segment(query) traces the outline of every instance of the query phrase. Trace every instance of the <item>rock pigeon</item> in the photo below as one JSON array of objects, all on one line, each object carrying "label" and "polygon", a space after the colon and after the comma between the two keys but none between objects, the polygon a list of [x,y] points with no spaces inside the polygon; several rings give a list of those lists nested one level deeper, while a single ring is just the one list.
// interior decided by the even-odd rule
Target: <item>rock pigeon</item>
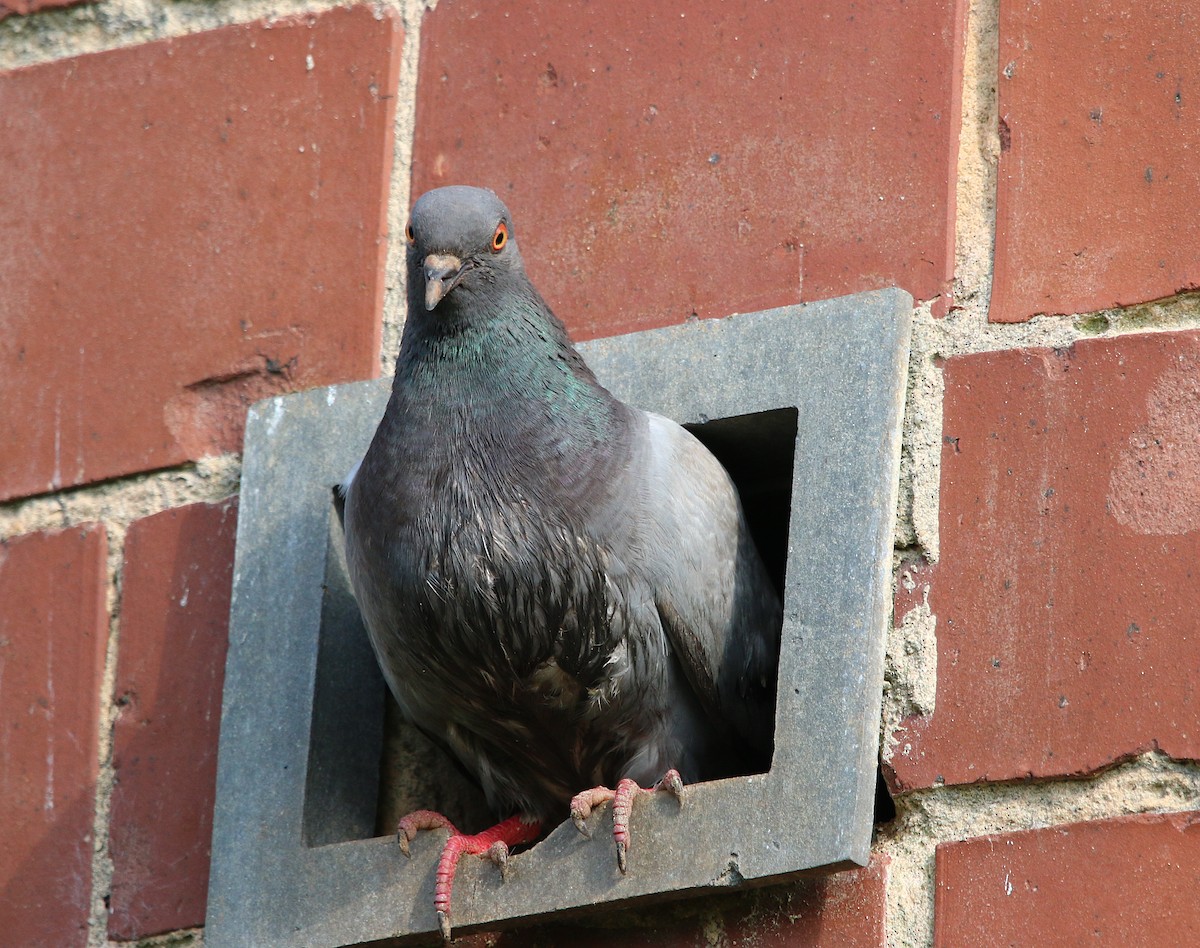
[{"label": "rock pigeon", "polygon": [[441,814],[419,810],[400,821],[403,848],[419,829],[447,826],[451,833],[438,868],[435,906],[444,938],[450,936],[450,894],[455,865],[463,852],[490,856],[503,866],[509,846],[530,842],[570,812],[579,828],[593,807],[612,801],[619,862],[625,870],[630,805],[643,786],[681,792],[683,783],[767,768],[773,741],[774,681],[782,616],[780,601],[749,533],[733,481],[715,457],[688,431],[663,417],[625,405],[599,384],[526,274],[508,209],[492,191],[455,185],[430,191],[416,201],[406,230],[408,307],[390,400],[368,451],[342,487],[347,558],[351,581],[384,676],[404,715],[449,752],[477,779],[502,824],[472,837],[460,833]]}]

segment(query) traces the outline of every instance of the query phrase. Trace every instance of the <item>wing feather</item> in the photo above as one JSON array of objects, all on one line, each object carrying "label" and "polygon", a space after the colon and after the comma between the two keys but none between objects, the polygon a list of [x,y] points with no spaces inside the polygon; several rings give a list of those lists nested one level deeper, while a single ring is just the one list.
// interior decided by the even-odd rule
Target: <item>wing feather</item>
[{"label": "wing feather", "polygon": [[640,519],[646,533],[638,544],[644,570],[653,589],[656,609],[689,682],[711,719],[760,752],[769,754],[773,735],[774,689],[783,606],[750,535],[734,483],[719,461],[689,432],[667,418],[646,413],[644,463],[638,468]]}]

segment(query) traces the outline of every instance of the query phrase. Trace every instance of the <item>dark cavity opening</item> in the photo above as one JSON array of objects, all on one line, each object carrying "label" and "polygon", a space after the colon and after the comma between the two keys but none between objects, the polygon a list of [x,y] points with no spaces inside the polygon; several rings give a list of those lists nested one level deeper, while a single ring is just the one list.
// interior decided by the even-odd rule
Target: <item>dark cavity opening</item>
[{"label": "dark cavity opening", "polygon": [[878,768],[875,792],[875,801],[873,822],[877,828],[890,823],[897,817],[897,811],[894,800],[889,790],[881,769]]},{"label": "dark cavity opening", "polygon": [[[738,490],[748,527],[777,593],[782,597],[785,585],[795,447],[799,415],[795,408],[780,408],[772,410],[685,424],[686,428],[706,446],[728,471]],[[736,760],[732,758],[725,777],[770,770],[770,759],[754,761]]]},{"label": "dark cavity opening", "polygon": [[793,407],[773,410],[683,425],[713,453],[731,475],[739,492],[749,528],[777,591],[782,595],[785,580],[789,529],[791,516],[791,496],[798,413]]}]

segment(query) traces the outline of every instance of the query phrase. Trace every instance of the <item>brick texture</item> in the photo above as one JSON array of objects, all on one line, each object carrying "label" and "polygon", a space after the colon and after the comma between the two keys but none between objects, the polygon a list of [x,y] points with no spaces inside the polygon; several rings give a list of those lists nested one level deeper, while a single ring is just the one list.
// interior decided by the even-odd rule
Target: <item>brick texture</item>
[{"label": "brick texture", "polygon": [[885,912],[888,860],[877,855],[866,868],[820,877],[759,892],[717,900],[702,908],[703,902],[684,902],[655,909],[628,911],[592,924],[557,924],[457,938],[454,943],[465,948],[704,948],[717,944],[727,948],[784,948],[791,945],[807,948],[881,948],[885,943]]},{"label": "brick texture", "polygon": [[109,937],[126,940],[204,924],[218,740],[236,528],[236,500],[214,504],[197,504],[160,513],[132,524],[127,537],[115,696],[120,709],[114,730],[113,762],[117,778],[112,797],[110,844],[113,866]]},{"label": "brick texture", "polygon": [[41,10],[58,8],[92,2],[96,0],[0,0],[0,21],[11,14],[25,15]]},{"label": "brick texture", "polygon": [[270,393],[377,374],[386,194],[390,166],[399,30],[396,20],[360,7],[271,24],[251,24],[0,73],[0,313],[5,332],[0,348],[0,444],[22,444],[0,473],[0,500],[174,464],[215,452],[240,450],[245,406]]},{"label": "brick texture", "polygon": [[994,278],[990,314],[993,321],[1021,321],[1037,313],[1075,313],[1155,299],[1200,286],[1200,217],[1193,211],[1200,203],[1200,127],[1195,114],[1200,78],[1195,68],[1195,43],[1200,31],[1200,5],[1156,0],[1132,6],[1113,0],[1063,5],[1001,0],[999,105],[1001,134]]},{"label": "brick texture", "polygon": [[544,295],[578,338],[611,334],[895,285],[924,300],[947,293],[953,254],[953,190],[958,134],[962,4],[953,0],[904,5],[827,2],[727,4],[711,0],[593,3],[551,0],[523,5],[519,13],[482,0],[442,0],[423,22],[413,166],[414,195],[444,183],[488,185],[510,204],[528,269]]},{"label": "brick texture", "polygon": [[1200,944],[1200,901],[1196,897],[1200,868],[1200,812],[1162,816],[1141,816],[1069,825],[943,844],[936,850],[935,946],[1095,945],[1158,946]]},{"label": "brick texture", "polygon": [[929,603],[937,624],[937,695],[932,717],[909,719],[891,764],[894,789],[927,786],[940,778],[950,783],[1081,774],[1152,747],[1181,758],[1200,758],[1200,628],[1196,624],[1200,555],[1200,332],[1176,332],[1084,341],[1066,350],[1019,350],[952,358],[946,364],[940,514],[941,555],[930,579]]},{"label": "brick texture", "polygon": [[99,694],[107,637],[108,616],[105,602],[106,540],[103,528],[93,525],[52,533],[33,534],[0,543],[0,827],[0,939],[6,944],[26,946],[81,946],[87,943],[87,923],[91,908],[91,875],[96,784]]}]

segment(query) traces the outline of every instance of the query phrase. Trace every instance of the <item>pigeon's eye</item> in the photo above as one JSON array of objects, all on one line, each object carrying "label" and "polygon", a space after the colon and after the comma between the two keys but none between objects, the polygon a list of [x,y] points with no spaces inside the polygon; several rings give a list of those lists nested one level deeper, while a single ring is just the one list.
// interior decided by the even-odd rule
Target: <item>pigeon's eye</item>
[{"label": "pigeon's eye", "polygon": [[409,244],[415,243],[415,234],[411,223],[406,225],[405,232],[406,239]]},{"label": "pigeon's eye", "polygon": [[498,253],[504,248],[508,240],[508,231],[505,223],[502,220],[497,226],[491,241],[490,248],[493,253]]}]

